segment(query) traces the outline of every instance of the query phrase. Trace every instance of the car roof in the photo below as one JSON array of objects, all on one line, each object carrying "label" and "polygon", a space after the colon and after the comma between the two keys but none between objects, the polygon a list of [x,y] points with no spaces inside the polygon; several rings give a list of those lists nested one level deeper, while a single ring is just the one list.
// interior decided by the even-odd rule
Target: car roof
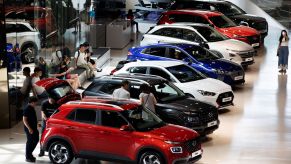
[{"label": "car roof", "polygon": [[217,0],[176,0],[177,3],[182,2],[192,2],[190,1],[202,2],[214,4],[223,4],[221,3],[226,4],[231,3],[229,1]]},{"label": "car roof", "polygon": [[94,96],[87,96],[80,100],[70,101],[65,104],[64,104],[58,109],[63,110],[71,110],[80,108],[81,105],[82,107],[83,108],[96,110],[103,109],[101,110],[116,111],[121,111],[130,110],[140,106],[140,103],[135,101],[129,100],[115,100],[111,98],[102,98]]},{"label": "car roof", "polygon": [[176,14],[174,13],[180,14],[178,13],[183,14],[191,14],[195,15],[193,14],[204,15],[208,17],[217,16],[223,15],[222,14],[222,13],[215,11],[199,10],[183,9],[179,10],[171,10],[164,13],[167,14]]},{"label": "car roof", "polygon": [[184,64],[183,63],[179,61],[137,61],[135,62],[127,63],[126,66],[155,66],[166,67],[170,67],[180,65]]},{"label": "car roof", "polygon": [[136,74],[120,74],[118,75],[107,75],[101,76],[101,77],[94,80],[94,82],[105,81],[109,81],[113,80],[118,81],[127,80],[131,82],[144,83],[148,83],[146,84],[153,85],[158,84],[162,82],[166,82],[167,80],[161,77],[152,75]]}]

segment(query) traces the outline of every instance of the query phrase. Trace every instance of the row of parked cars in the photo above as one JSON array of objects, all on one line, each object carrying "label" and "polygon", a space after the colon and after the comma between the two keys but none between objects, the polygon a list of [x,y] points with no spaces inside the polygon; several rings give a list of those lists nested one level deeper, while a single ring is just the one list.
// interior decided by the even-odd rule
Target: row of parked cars
[{"label": "row of parked cars", "polygon": [[[202,158],[201,137],[213,133],[219,126],[220,122],[217,110],[233,105],[234,95],[231,87],[245,83],[245,68],[254,62],[255,49],[263,44],[261,38],[263,34],[254,29],[244,26],[238,26],[224,15],[218,12],[189,10],[167,11],[160,19],[158,25],[150,29],[143,37],[140,47],[134,47],[128,50],[127,60],[120,62],[110,74],[96,78],[81,94],[75,92],[66,81],[50,78],[37,82],[37,85],[44,87],[50,96],[56,99],[60,107],[47,122],[47,126],[41,138],[41,148],[49,152],[50,160],[54,163],[70,163],[74,157],[95,158],[109,160],[114,160],[144,164],[168,164],[192,163]],[[140,86],[147,83],[157,100],[156,114],[142,106],[139,101],[140,87]],[[121,86],[123,80],[129,80],[130,100],[115,100],[111,98],[113,91]],[[202,18],[206,21],[194,22]],[[172,13],[180,15],[172,17]],[[228,25],[221,25],[225,21]]]}]

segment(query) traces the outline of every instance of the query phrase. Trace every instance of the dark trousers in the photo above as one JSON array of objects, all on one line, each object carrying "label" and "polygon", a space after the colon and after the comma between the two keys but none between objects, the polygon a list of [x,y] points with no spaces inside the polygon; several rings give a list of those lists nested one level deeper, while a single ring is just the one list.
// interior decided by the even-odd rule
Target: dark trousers
[{"label": "dark trousers", "polygon": [[39,133],[37,129],[33,130],[33,134],[30,134],[28,130],[28,129],[25,128],[25,132],[27,137],[26,148],[26,154],[25,154],[27,159],[31,159],[33,156],[32,154],[37,145],[39,141]]},{"label": "dark trousers", "polygon": [[[41,135],[42,135],[46,127],[46,120],[42,120],[41,129]],[[43,151],[41,145],[40,146],[40,153],[44,153],[44,149]]]}]

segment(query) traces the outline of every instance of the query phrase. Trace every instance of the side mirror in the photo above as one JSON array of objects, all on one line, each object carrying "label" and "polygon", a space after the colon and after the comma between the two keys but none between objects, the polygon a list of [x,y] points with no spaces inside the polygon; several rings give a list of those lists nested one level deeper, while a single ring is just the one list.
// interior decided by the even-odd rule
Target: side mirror
[{"label": "side mirror", "polygon": [[130,132],[134,130],[133,129],[130,125],[123,125],[122,127],[121,125],[120,131],[126,131]]}]

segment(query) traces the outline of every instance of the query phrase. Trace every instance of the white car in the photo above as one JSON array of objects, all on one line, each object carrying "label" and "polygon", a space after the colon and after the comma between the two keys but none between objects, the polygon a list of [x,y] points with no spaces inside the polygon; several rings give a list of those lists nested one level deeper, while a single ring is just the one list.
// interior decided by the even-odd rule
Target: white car
[{"label": "white car", "polygon": [[214,79],[210,78],[206,78],[204,75],[197,71],[193,68],[180,62],[176,61],[139,61],[135,62],[131,62],[126,64],[119,70],[114,73],[113,75],[134,73],[155,75],[160,76],[172,82],[179,88],[184,92],[191,95],[198,100],[202,101],[207,102],[219,108],[223,108],[228,106],[233,105],[233,101],[234,95],[231,86],[219,80]]},{"label": "white car", "polygon": [[198,44],[202,46],[206,46],[210,50],[214,52],[219,56],[237,63],[242,65],[246,67],[254,63],[254,59],[255,51],[253,47],[244,42],[232,39],[227,38],[208,25],[201,24],[187,23],[175,23],[177,24],[165,25],[159,25],[154,27],[145,34],[144,35],[142,40],[140,44],[143,46],[155,44],[160,43],[179,43]]},{"label": "white car", "polygon": [[6,33],[7,43],[12,43],[14,46],[17,42],[19,45],[22,61],[25,63],[29,63],[33,62],[35,58],[36,58],[41,47],[40,44],[40,34],[37,30],[37,29],[31,26],[30,23],[22,20],[6,20]]}]

